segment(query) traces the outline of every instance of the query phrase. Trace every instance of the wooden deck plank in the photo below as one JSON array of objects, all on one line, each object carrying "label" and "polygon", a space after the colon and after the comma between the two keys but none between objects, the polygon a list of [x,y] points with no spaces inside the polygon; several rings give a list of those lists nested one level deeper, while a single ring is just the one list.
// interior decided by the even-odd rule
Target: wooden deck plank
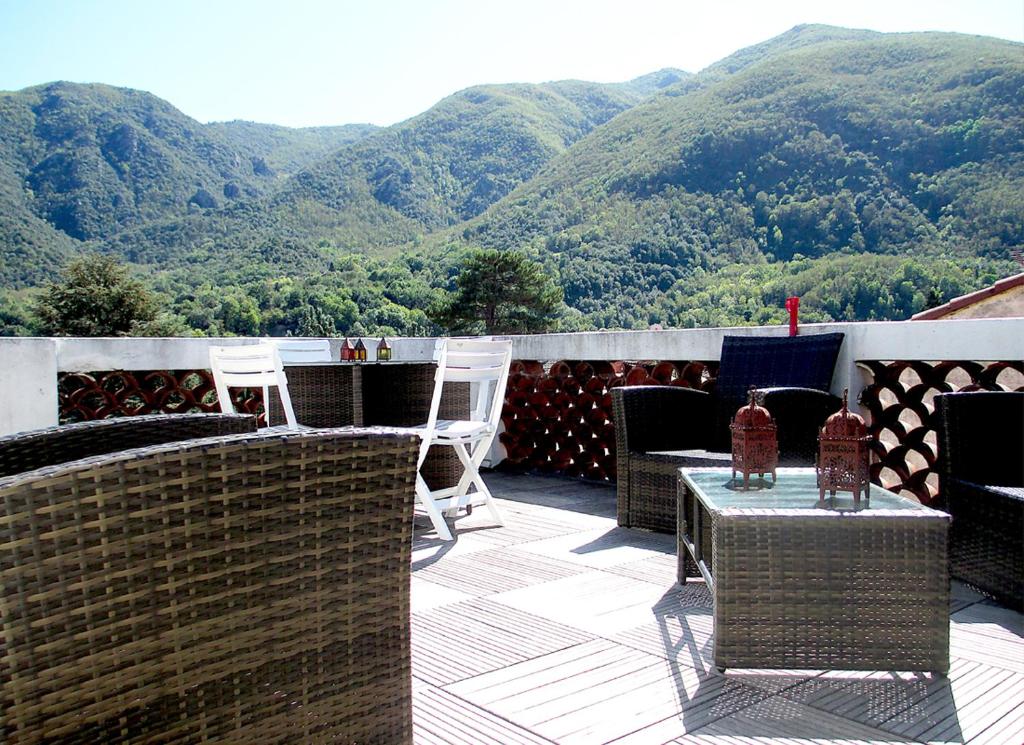
[{"label": "wooden deck plank", "polygon": [[488,549],[433,564],[419,571],[416,576],[470,596],[478,597],[516,589],[573,575],[587,570],[579,564],[512,548]]},{"label": "wooden deck plank", "polygon": [[[574,724],[585,723],[584,727],[561,739],[586,737],[592,733],[611,734],[624,730],[629,734],[629,739],[636,743],[648,741],[648,735],[645,731],[651,724],[629,732],[630,728],[658,717],[653,725],[661,727],[674,721],[678,735],[701,727],[749,704],[751,700],[764,698],[765,694],[727,682],[718,687],[704,690],[680,705],[668,692],[662,681],[656,681],[635,689],[628,695],[614,701],[614,705],[600,709],[595,718],[593,709],[583,710],[576,715]],[[621,718],[615,714],[616,709],[625,713]],[[673,700],[678,710],[672,712]],[[665,713],[671,714],[667,720],[663,718]],[[574,720],[562,722],[562,726]]]},{"label": "wooden deck plank", "polygon": [[412,621],[412,658],[414,675],[439,686],[496,669],[590,640],[592,636],[575,628],[567,626],[483,599],[479,599],[446,606],[414,615]]},{"label": "wooden deck plank", "polygon": [[485,705],[500,701],[523,690],[537,689],[582,675],[601,666],[618,664],[633,655],[632,650],[597,639],[523,662],[485,676],[481,676],[452,684],[446,689]]},{"label": "wooden deck plank", "polygon": [[565,534],[524,544],[521,549],[576,562],[592,568],[605,568],[657,557],[675,556],[675,538],[667,535],[611,526],[603,527],[597,529]]},{"label": "wooden deck plank", "polygon": [[[940,676],[924,677],[914,675],[883,672],[870,672],[855,677],[822,675],[787,690],[783,694],[787,699],[833,713],[878,729],[890,729],[900,723],[912,723],[919,727],[927,727],[929,722],[937,722],[944,718],[953,704],[949,680]],[[967,662],[954,665],[950,673],[951,677],[963,679],[977,667]]]},{"label": "wooden deck plank", "polygon": [[709,594],[704,586],[691,584],[686,586],[677,585],[666,592],[652,608],[652,616],[643,624],[609,635],[614,641],[706,671],[712,669],[712,642],[713,620]]},{"label": "wooden deck plank", "polygon": [[792,701],[780,696],[776,696],[711,723],[699,731],[700,735],[748,737],[773,742],[778,738],[814,739],[819,742],[826,736],[829,741],[848,741],[868,743],[886,743],[907,742],[911,740]]},{"label": "wooden deck plank", "polygon": [[[915,737],[930,742],[943,742],[954,741],[958,737],[969,743],[983,735],[985,731],[1005,718],[1018,717],[1024,702],[1024,675],[1011,674],[1011,676],[988,688],[984,694],[962,703],[958,699],[955,709],[942,721],[920,734],[914,733]],[[1017,741],[1024,742],[1024,730],[1018,730]]]},{"label": "wooden deck plank", "polygon": [[473,596],[421,578],[420,574],[412,576],[410,585],[411,595],[411,611],[415,614],[439,607],[469,600]]},{"label": "wooden deck plank", "polygon": [[[605,571],[622,576],[661,585],[668,588],[677,584],[677,568],[678,564],[674,550],[673,552],[613,566],[604,567]],[[711,599],[705,588],[706,604],[710,608]]]},{"label": "wooden deck plank", "polygon": [[1024,636],[1024,617],[985,600],[971,589],[953,582],[951,613],[952,667],[948,679],[884,672],[730,671],[724,676],[711,672],[712,624],[710,596],[701,583],[674,584],[675,558],[665,536],[615,528],[614,487],[580,487],[570,482],[495,474],[486,476],[510,524],[504,528],[491,525],[486,510],[456,520],[456,542],[440,542],[418,530],[414,545],[414,600],[413,629],[415,738],[420,745],[538,745],[617,742],[621,745],[684,743],[692,745],[799,745],[906,741],[1000,745],[1024,743]]},{"label": "wooden deck plank", "polygon": [[550,741],[451,694],[431,686],[426,686],[417,691],[413,699],[414,727],[414,742],[418,745],[442,745],[452,743],[471,745],[553,745]]},{"label": "wooden deck plank", "polygon": [[970,740],[970,745],[1005,745],[1009,743],[1024,742],[1024,705],[1018,704],[1011,712],[995,722],[988,728],[982,731]]},{"label": "wooden deck plank", "polygon": [[977,661],[995,667],[1000,667],[1024,674],[1024,617],[1011,610],[983,603],[977,603],[953,614],[951,618],[950,639],[951,655]]},{"label": "wooden deck plank", "polygon": [[756,701],[765,698],[767,694],[717,676],[700,676],[695,670],[675,665],[664,659],[602,640],[596,640],[551,655],[453,684],[447,690],[557,742],[603,742],[672,718],[679,720],[667,735],[667,739]]},{"label": "wooden deck plank", "polygon": [[665,593],[665,589],[655,584],[637,581],[599,571],[590,571],[577,575],[492,596],[495,602],[548,618],[554,621],[598,635],[608,635],[655,620],[655,608]]}]

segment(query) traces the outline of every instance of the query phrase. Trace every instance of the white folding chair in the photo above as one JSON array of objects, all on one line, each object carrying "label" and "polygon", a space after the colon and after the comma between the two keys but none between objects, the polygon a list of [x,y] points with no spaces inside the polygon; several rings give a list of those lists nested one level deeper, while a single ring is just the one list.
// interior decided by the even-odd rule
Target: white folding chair
[{"label": "white folding chair", "polygon": [[[505,524],[491,494],[479,473],[479,468],[497,432],[512,355],[512,342],[508,340],[451,339],[439,344],[434,387],[428,421],[414,430],[422,437],[417,467],[421,469],[432,444],[453,447],[464,469],[457,486],[431,491],[419,472],[416,483],[417,500],[424,508],[442,540],[453,540],[452,534],[444,518],[444,512],[453,515],[459,507],[482,504],[486,506],[494,520],[500,525]],[[443,387],[448,382],[467,382],[476,387],[475,404],[469,420],[440,420],[438,416]]]},{"label": "white folding chair", "polygon": [[294,338],[273,339],[272,343],[276,346],[283,363],[297,363],[331,361],[330,343],[328,339]]},{"label": "white folding chair", "polygon": [[230,414],[235,411],[228,388],[263,388],[266,423],[270,426],[269,386],[277,387],[289,429],[299,429],[288,392],[287,381],[277,348],[273,343],[266,342],[254,345],[223,347],[211,347],[209,351],[211,368],[222,411]]}]

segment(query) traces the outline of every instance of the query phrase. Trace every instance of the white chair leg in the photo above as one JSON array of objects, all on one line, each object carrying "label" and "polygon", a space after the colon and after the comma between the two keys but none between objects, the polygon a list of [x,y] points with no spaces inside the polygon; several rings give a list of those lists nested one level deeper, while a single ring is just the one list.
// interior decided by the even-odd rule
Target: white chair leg
[{"label": "white chair leg", "polygon": [[428,486],[421,476],[417,473],[416,486],[416,495],[417,499],[427,512],[435,529],[442,540],[449,541],[453,540],[453,536],[440,510],[432,497]]},{"label": "white chair leg", "polygon": [[487,451],[478,444],[471,457],[464,444],[455,444],[455,450],[465,470],[464,477],[468,477],[472,484],[476,486],[477,492],[467,496],[467,503],[473,496],[482,496],[482,502],[488,509],[494,521],[500,526],[504,526],[504,520],[479,472],[479,465]]},{"label": "white chair leg", "polygon": [[[463,503],[461,498],[467,495],[469,488],[473,482],[471,473],[467,470],[463,463],[463,472],[457,485],[455,491],[455,496],[459,498],[458,503],[446,511],[445,515],[454,518],[457,514],[459,506]],[[453,447],[457,450],[464,446],[458,445]],[[470,508],[471,505],[467,499],[465,505]]]}]

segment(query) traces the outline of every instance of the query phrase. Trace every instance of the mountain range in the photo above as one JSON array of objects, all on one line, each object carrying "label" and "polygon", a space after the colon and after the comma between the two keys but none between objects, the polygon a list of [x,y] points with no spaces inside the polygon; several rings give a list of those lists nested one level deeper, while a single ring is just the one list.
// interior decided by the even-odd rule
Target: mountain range
[{"label": "mountain range", "polygon": [[33,287],[51,279],[68,258],[88,249],[110,252],[141,268],[189,327],[205,333],[294,333],[304,306],[324,309],[339,333],[432,333],[425,309],[451,285],[464,251],[473,246],[521,250],[543,264],[565,291],[564,328],[772,322],[787,294],[806,294],[809,320],[901,317],[1012,272],[1011,253],[1024,243],[1024,51],[1016,42],[944,33],[892,34],[802,25],[693,74],[667,69],[618,85],[577,81],[477,86],[449,96],[421,115],[387,128],[364,125],[295,129],[245,122],[200,124],[148,92],[57,82],[0,95],[0,291],[0,319],[7,334],[27,329],[22,311]]}]

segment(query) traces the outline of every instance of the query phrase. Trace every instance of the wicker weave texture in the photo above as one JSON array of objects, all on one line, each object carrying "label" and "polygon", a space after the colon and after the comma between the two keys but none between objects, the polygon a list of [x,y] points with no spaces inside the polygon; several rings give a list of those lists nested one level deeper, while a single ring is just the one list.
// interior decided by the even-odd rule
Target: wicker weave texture
[{"label": "wicker weave texture", "polygon": [[[361,369],[354,365],[287,365],[285,369],[289,391],[297,421],[304,426],[323,428],[363,425],[361,396],[357,395],[360,389]],[[284,412],[275,388],[269,391],[270,423],[280,424],[285,421]]]},{"label": "wicker weave texture", "polygon": [[969,392],[944,394],[935,397],[942,496],[954,521],[951,533],[950,566],[952,575],[974,586],[1012,608],[1024,611],[1024,392]]},{"label": "wicker weave texture", "polygon": [[[713,444],[713,414],[717,399],[701,391],[663,386],[636,386],[613,389],[612,396],[617,458],[617,512],[619,525],[670,533],[676,530],[677,468],[728,465],[732,460],[728,452],[698,450]],[[824,392],[802,388],[778,388],[763,391],[759,401],[770,410],[779,424],[780,465],[813,465],[817,450],[816,432],[828,415],[839,409],[839,399]]]},{"label": "wicker weave texture", "polygon": [[360,431],[241,435],[157,446],[56,466],[0,480],[0,568],[3,645],[0,649],[0,712],[4,742],[125,743],[129,742],[406,743],[411,741],[409,587],[413,489],[417,448],[416,437]]},{"label": "wicker weave texture", "polygon": [[916,670],[946,673],[949,667],[949,581],[946,566],[948,516],[938,513],[880,510],[870,516],[810,515],[805,511],[778,511],[761,514],[711,514],[715,628],[714,659],[718,667],[757,668]]},{"label": "wicker weave texture", "polygon": [[992,596],[1001,603],[1024,613],[1024,488],[985,486],[962,481],[946,482],[943,486],[948,489],[948,508],[954,519],[951,532],[950,571],[952,575]]},{"label": "wicker weave texture", "polygon": [[20,433],[0,438],[0,476],[14,475],[42,467],[123,450],[183,440],[255,432],[257,419],[251,414],[179,414],[147,415],[94,420]]},{"label": "wicker weave texture", "polygon": [[[303,425],[315,427],[362,426],[410,427],[424,424],[428,418],[436,368],[434,363],[403,362],[387,364],[288,364],[285,369],[297,421]],[[432,447],[421,471],[429,486],[434,489],[455,486],[462,474],[462,467],[451,447]],[[454,419],[465,418],[469,415],[469,384],[446,384],[439,413],[440,418]],[[284,418],[278,396],[271,390],[271,422],[282,422]]]}]

